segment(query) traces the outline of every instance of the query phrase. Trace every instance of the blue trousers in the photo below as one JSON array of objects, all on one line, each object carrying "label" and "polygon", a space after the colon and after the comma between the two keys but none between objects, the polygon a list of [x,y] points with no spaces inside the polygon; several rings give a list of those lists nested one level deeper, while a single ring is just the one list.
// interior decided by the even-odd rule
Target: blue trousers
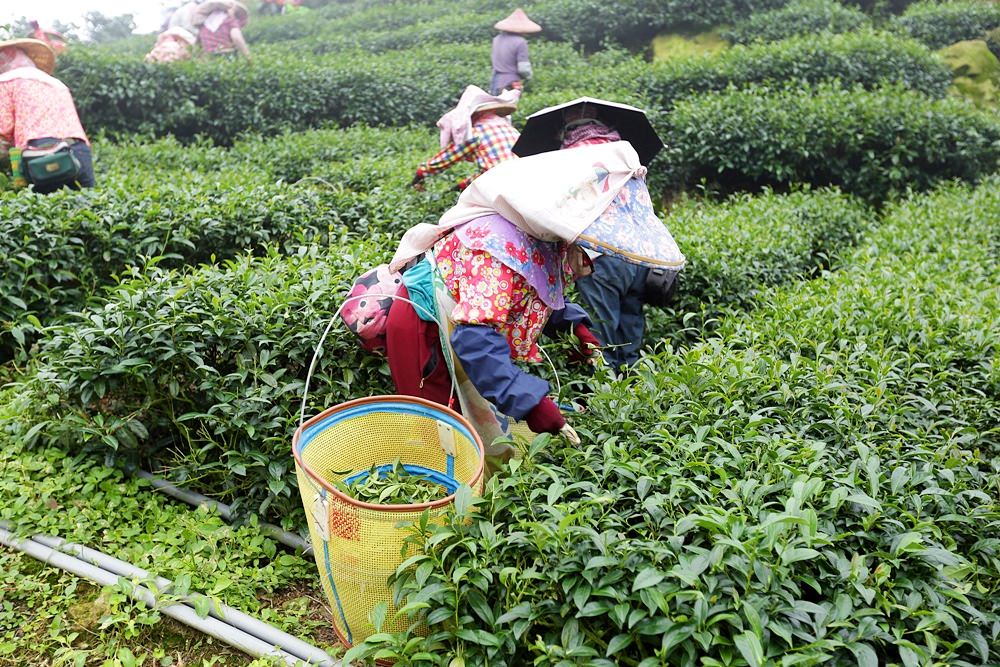
[{"label": "blue trousers", "polygon": [[616,369],[637,362],[643,341],[645,322],[643,311],[643,292],[648,270],[612,256],[605,255],[595,259],[593,274],[575,281],[577,288],[588,307],[600,340],[605,347],[603,353],[606,361]]}]

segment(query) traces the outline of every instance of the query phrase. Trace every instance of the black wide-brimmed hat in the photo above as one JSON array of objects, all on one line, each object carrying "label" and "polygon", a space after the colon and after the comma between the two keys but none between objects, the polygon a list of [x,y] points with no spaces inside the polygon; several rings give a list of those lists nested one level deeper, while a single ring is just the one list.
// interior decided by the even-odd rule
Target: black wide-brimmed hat
[{"label": "black wide-brimmed hat", "polygon": [[542,109],[529,116],[520,137],[513,147],[513,153],[522,157],[559,149],[562,141],[562,132],[568,117],[572,117],[579,107],[592,106],[596,112],[597,119],[617,131],[623,140],[631,142],[643,165],[647,165],[664,146],[643,110],[632,106],[589,97],[582,97],[571,101]]}]

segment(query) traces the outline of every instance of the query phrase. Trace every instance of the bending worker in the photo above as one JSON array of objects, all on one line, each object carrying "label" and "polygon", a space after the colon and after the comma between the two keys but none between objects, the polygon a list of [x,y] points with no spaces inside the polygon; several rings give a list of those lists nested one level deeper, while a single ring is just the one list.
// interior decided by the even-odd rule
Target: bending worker
[{"label": "bending worker", "polygon": [[386,348],[391,374],[399,392],[445,403],[454,390],[464,416],[474,425],[485,443],[512,432],[512,420],[524,420],[533,432],[564,431],[565,420],[548,394],[548,383],[519,368],[514,362],[537,360],[539,335],[573,330],[580,344],[574,356],[581,361],[594,360],[597,343],[586,315],[563,297],[567,280],[587,274],[588,263],[584,248],[616,253],[638,262],[683,264],[683,258],[665,227],[653,214],[648,197],[642,202],[644,168],[636,150],[625,140],[566,151],[552,151],[503,163],[477,178],[436,225],[419,224],[406,232],[389,268],[402,273],[403,300],[395,299],[389,311]]},{"label": "bending worker", "polygon": [[95,183],[90,145],[82,126],[71,94],[67,86],[51,75],[55,67],[55,53],[47,43],[32,39],[16,39],[0,42],[0,151],[5,153],[13,146],[22,150],[24,172],[37,193],[47,193],[63,187],[93,187]]},{"label": "bending worker", "polygon": [[501,32],[493,39],[491,55],[492,67],[491,93],[496,95],[507,89],[523,89],[523,81],[530,79],[533,73],[529,57],[528,44],[525,35],[541,32],[542,28],[536,23],[530,20],[523,9],[518,8],[509,16],[498,22],[493,27]]},{"label": "bending worker", "polygon": [[201,45],[204,53],[213,56],[229,56],[238,52],[249,61],[252,57],[242,32],[249,19],[249,13],[245,6],[235,0],[210,0],[198,6],[194,14],[194,23],[199,26],[198,33],[198,41]]},{"label": "bending worker", "polygon": [[464,91],[456,107],[440,118],[436,125],[440,128],[440,151],[433,157],[419,165],[411,184],[415,188],[422,189],[424,179],[429,175],[441,172],[462,161],[475,162],[477,169],[476,173],[459,181],[455,188],[462,191],[479,175],[500,163],[513,157],[512,148],[519,135],[509,120],[509,115],[515,111],[520,92],[510,91],[498,96],[490,95],[478,87],[470,85]]},{"label": "bending worker", "polygon": [[[615,369],[633,364],[638,360],[645,329],[644,305],[647,301],[661,306],[670,297],[675,277],[685,262],[678,251],[657,262],[596,247],[592,251],[593,273],[577,282],[577,288],[595,319],[595,328],[605,345],[604,358]],[[530,117],[520,140],[513,150],[519,155],[531,155],[542,151],[558,149],[575,153],[584,147],[629,141],[639,153],[640,160],[645,166],[663,145],[643,112],[635,107],[589,98],[580,98],[571,102],[539,111]],[[629,227],[628,217],[650,225],[650,234],[669,234],[655,216],[643,175],[637,175],[618,194],[606,215],[619,217],[622,230]],[[664,248],[676,247],[671,238],[660,245]]]}]

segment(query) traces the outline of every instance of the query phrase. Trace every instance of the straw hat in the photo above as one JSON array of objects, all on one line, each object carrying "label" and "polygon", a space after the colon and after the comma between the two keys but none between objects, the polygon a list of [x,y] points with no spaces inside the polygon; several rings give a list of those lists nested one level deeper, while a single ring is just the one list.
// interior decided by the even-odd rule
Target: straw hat
[{"label": "straw hat", "polygon": [[195,36],[185,29],[179,26],[175,26],[168,29],[159,35],[158,41],[170,37],[177,37],[190,45],[194,45],[198,39]]},{"label": "straw hat", "polygon": [[473,113],[476,113],[486,111],[496,111],[500,115],[509,115],[514,113],[517,109],[517,100],[506,101],[486,102],[478,105],[473,108]]},{"label": "straw hat", "polygon": [[512,14],[493,25],[495,29],[505,32],[524,34],[529,34],[541,32],[542,28],[537,23],[532,22],[522,8],[517,8]]},{"label": "straw hat", "polygon": [[229,11],[230,8],[235,7],[238,20],[244,24],[248,21],[249,13],[247,9],[242,3],[235,0],[208,0],[201,4],[196,8],[192,18],[192,23],[196,26],[202,25],[207,18],[213,13],[217,11]]},{"label": "straw hat", "polygon": [[38,68],[48,74],[52,74],[55,68],[56,53],[51,46],[40,40],[29,38],[8,39],[0,42],[0,49],[8,47],[14,47],[23,50],[26,54],[35,64]]}]

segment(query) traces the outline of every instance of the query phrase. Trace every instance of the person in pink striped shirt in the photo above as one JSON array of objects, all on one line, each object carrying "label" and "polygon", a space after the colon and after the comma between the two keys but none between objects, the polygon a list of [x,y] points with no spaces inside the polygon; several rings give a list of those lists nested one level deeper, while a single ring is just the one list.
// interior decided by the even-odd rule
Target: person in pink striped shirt
[{"label": "person in pink striped shirt", "polygon": [[80,165],[79,172],[72,181],[35,188],[36,192],[47,192],[66,186],[75,188],[95,186],[90,143],[80,121],[76,107],[69,89],[51,74],[55,66],[55,53],[49,45],[35,39],[15,39],[0,42],[0,152],[6,153],[11,146],[23,149],[37,148],[47,144],[65,142]]}]

